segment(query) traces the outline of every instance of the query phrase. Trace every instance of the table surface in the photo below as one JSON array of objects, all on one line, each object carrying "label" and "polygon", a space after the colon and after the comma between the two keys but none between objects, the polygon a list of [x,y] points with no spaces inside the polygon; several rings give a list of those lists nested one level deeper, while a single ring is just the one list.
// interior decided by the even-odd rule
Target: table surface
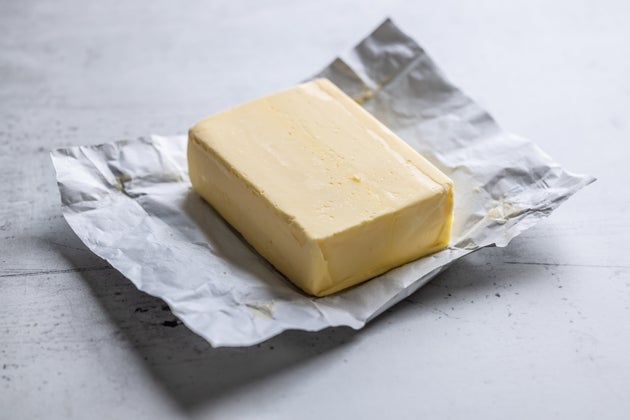
[{"label": "table surface", "polygon": [[[630,177],[624,168],[630,155],[630,3],[623,1],[443,1],[303,2],[153,1],[149,2],[0,1],[0,393],[0,418],[272,418],[507,418],[630,419],[630,265],[625,242],[630,236]],[[251,98],[285,87],[314,73],[377,26],[387,15],[418,40],[454,82],[491,112],[507,130],[531,138],[570,171],[594,174],[599,180],[576,195],[545,220],[502,248],[489,248],[470,255],[360,331],[340,327],[316,333],[288,332],[255,347],[214,349],[174,319],[162,301],[138,291],[129,281],[85,248],[63,220],[49,151],[57,147],[133,139],[150,134],[180,134],[201,117]]]}]

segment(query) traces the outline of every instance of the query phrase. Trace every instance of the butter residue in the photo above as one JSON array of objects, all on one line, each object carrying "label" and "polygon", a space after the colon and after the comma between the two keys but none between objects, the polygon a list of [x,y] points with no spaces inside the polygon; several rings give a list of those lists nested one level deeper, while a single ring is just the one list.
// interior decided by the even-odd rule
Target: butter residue
[{"label": "butter residue", "polygon": [[125,192],[126,188],[125,183],[127,183],[133,179],[128,175],[126,174],[120,174],[120,175],[114,177],[114,186],[118,191]]},{"label": "butter residue", "polygon": [[367,100],[373,97],[376,93],[373,89],[366,88],[360,95],[354,98],[355,102],[360,105],[361,105]]},{"label": "butter residue", "polygon": [[274,317],[274,301],[269,301],[267,302],[256,302],[246,303],[245,305],[250,309],[254,316],[273,319]]},{"label": "butter residue", "polygon": [[488,217],[493,220],[500,224],[504,224],[509,220],[507,219],[513,218],[521,214],[524,210],[524,209],[514,204],[507,201],[506,202],[507,198],[502,198],[498,200],[496,205],[488,210],[487,213]]}]

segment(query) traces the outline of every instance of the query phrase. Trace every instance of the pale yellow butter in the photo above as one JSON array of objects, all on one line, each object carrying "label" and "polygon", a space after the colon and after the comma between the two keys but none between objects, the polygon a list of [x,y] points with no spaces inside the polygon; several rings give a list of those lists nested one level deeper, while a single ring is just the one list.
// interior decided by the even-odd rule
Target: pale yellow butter
[{"label": "pale yellow butter", "polygon": [[204,119],[190,129],[188,152],[189,172],[193,188],[207,201],[262,255],[295,284],[310,294],[324,296],[357,284],[397,266],[445,248],[449,241],[453,210],[452,181],[329,81],[318,79],[244,104]]}]

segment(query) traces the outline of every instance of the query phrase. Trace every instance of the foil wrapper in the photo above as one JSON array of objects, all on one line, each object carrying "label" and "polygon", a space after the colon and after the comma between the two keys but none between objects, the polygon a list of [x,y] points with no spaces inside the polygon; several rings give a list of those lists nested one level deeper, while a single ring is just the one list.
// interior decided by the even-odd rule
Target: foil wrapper
[{"label": "foil wrapper", "polygon": [[289,329],[315,331],[334,326],[347,326],[357,329],[425,284],[454,261],[484,246],[502,246],[543,218],[582,187],[594,181],[593,177],[568,173],[532,142],[503,131],[486,111],[448,82],[424,50],[388,19],[369,36],[313,77],[327,77],[454,180],[455,210],[451,244],[447,249],[397,268],[351,289],[323,298],[307,297],[278,272],[192,190],[187,173],[186,136],[152,136],[148,139],[59,149],[52,152],[65,220],[91,251],[109,262],[141,290],[164,300],[184,324],[215,346],[251,346]]}]

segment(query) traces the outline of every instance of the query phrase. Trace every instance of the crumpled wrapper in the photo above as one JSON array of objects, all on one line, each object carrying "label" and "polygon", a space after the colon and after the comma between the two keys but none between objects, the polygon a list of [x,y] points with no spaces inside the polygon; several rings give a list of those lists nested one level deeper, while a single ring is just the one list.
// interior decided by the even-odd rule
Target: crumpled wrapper
[{"label": "crumpled wrapper", "polygon": [[258,343],[289,329],[315,331],[334,326],[347,326],[357,329],[425,284],[454,261],[486,245],[505,246],[513,238],[551,213],[558,205],[595,178],[568,173],[530,141],[504,132],[486,111],[448,82],[423,49],[388,19],[358,45],[315,76],[330,79],[454,180],[455,212],[451,245],[445,250],[401,266],[360,285],[328,297],[316,298],[303,294],[248,245],[222,218],[192,190],[187,173],[186,136],[163,137],[60,149],[52,152],[65,219],[89,249],[110,263],[141,290],[164,300],[184,324],[210,342],[212,346],[246,346]]}]

